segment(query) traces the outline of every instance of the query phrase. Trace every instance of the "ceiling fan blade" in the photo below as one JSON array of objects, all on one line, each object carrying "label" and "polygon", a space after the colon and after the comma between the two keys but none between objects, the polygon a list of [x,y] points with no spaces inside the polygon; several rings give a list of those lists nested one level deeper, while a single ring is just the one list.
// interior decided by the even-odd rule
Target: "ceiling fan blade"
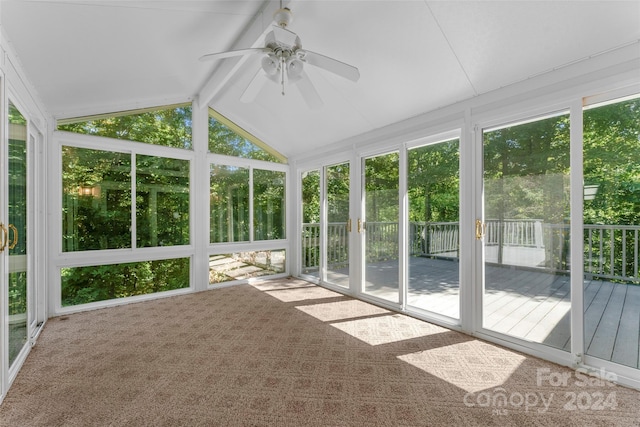
[{"label": "ceiling fan blade", "polygon": [[298,37],[295,33],[291,31],[281,27],[274,25],[273,28],[273,34],[276,42],[281,45],[294,46]]},{"label": "ceiling fan blade", "polygon": [[217,53],[207,54],[199,58],[200,61],[215,60],[227,58],[236,56],[251,55],[261,53],[268,53],[272,50],[268,48],[250,48],[246,49],[243,49]]},{"label": "ceiling fan blade", "polygon": [[310,108],[315,110],[319,109],[324,105],[322,100],[310,79],[306,73],[303,70],[299,77],[295,79],[290,79],[290,82],[296,86],[305,102]]},{"label": "ceiling fan blade", "polygon": [[359,79],[360,75],[359,70],[355,67],[334,59],[308,50],[304,50],[302,56],[307,63],[318,67],[355,82]]},{"label": "ceiling fan blade", "polygon": [[269,80],[269,78],[265,72],[260,68],[254,76],[249,84],[240,97],[240,101],[244,103],[250,103],[254,102],[257,96],[264,86]]}]

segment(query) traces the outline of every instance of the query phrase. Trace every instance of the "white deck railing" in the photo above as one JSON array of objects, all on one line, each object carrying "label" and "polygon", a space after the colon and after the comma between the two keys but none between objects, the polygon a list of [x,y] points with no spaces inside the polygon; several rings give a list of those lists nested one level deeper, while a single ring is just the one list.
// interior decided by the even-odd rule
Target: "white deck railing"
[{"label": "white deck railing", "polygon": [[584,256],[585,274],[589,274],[595,277],[618,280],[640,282],[639,269],[639,244],[640,226],[624,225],[585,224],[584,233],[585,251]]},{"label": "white deck railing", "polygon": [[[488,220],[485,238],[488,261],[505,265],[524,265],[556,271],[569,271],[569,224],[547,224],[540,220],[510,220]],[[584,272],[592,277],[640,283],[640,226],[585,224],[584,229]],[[459,258],[459,228],[457,222],[410,222],[409,227],[409,255],[451,258]],[[398,258],[398,222],[366,222],[366,262],[378,262]],[[348,236],[345,223],[330,223],[328,227],[327,262],[332,268],[348,265]],[[320,260],[319,241],[320,231],[319,224],[303,224],[302,242],[304,267],[306,271],[317,270]],[[519,264],[513,259],[522,256],[529,258],[528,264]]]}]

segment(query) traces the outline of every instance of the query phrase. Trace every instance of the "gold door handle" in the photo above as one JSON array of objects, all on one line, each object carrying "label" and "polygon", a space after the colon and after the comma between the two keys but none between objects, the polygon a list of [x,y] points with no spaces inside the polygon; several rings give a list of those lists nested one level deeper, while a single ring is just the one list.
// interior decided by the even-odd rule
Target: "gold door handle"
[{"label": "gold door handle", "polygon": [[476,219],[475,226],[475,236],[477,240],[481,240],[485,235],[486,234],[487,224],[482,222],[482,220],[478,219]]},{"label": "gold door handle", "polygon": [[347,232],[351,232],[352,230],[352,222],[351,218],[349,218],[347,223],[346,226],[346,230]]},{"label": "gold door handle", "polygon": [[358,219],[358,223],[357,228],[358,233],[361,233],[364,229],[363,223],[361,219]]},{"label": "gold door handle", "polygon": [[0,227],[2,230],[2,234],[3,240],[2,238],[2,243],[0,246],[0,252],[2,252],[6,249],[8,242],[8,230],[4,223],[0,223]]},{"label": "gold door handle", "polygon": [[[13,224],[9,224],[9,229],[13,231],[13,241],[9,244],[8,249],[11,250],[15,248],[17,246],[18,242],[18,229]],[[8,237],[8,232],[7,235]]]}]

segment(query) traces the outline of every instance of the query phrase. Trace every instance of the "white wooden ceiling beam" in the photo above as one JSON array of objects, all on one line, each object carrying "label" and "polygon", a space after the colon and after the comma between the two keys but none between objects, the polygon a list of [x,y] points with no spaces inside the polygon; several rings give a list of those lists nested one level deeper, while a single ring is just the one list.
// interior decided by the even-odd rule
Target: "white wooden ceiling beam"
[{"label": "white wooden ceiling beam", "polygon": [[[228,50],[263,47],[264,37],[270,30],[273,23],[273,13],[280,8],[280,1],[274,0],[265,0],[260,7],[258,11],[241,35]],[[198,94],[199,104],[201,108],[208,106],[216,96],[222,90],[235,74],[240,67],[247,61],[247,56],[236,57],[219,60],[217,65],[207,80],[203,85]]]}]

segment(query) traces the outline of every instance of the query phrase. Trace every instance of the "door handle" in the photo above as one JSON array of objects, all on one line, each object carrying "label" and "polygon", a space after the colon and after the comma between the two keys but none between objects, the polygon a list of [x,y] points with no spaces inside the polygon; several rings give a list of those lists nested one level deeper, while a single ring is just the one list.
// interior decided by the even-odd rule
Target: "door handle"
[{"label": "door handle", "polygon": [[2,242],[0,246],[0,252],[2,252],[6,249],[8,242],[8,230],[4,223],[0,223],[0,227],[2,230]]},{"label": "door handle", "polygon": [[476,219],[475,226],[475,236],[476,240],[482,240],[486,234],[487,226],[487,224],[482,222],[482,220],[478,219]]},{"label": "door handle", "polygon": [[364,224],[362,220],[360,219],[358,219],[358,223],[357,228],[358,233],[361,233],[364,229]]},{"label": "door handle", "polygon": [[[13,224],[9,224],[9,229],[13,231],[13,239],[11,243],[9,244],[8,249],[11,250],[15,248],[17,246],[18,242],[18,229]],[[7,233],[7,238],[8,236],[8,231]]]}]

